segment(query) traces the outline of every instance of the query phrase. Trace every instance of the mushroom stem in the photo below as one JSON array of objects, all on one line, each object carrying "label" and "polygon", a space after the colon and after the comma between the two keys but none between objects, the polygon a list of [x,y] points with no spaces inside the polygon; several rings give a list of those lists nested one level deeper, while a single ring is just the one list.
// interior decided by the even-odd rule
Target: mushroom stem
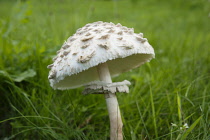
[{"label": "mushroom stem", "polygon": [[[105,96],[107,106],[110,120],[110,140],[123,140],[122,129],[123,124],[122,121],[119,107],[116,95],[112,93],[108,92],[110,93],[106,93]],[[101,63],[103,64],[99,64],[97,68],[100,80],[105,82],[108,83],[112,83],[112,81],[109,70],[108,65],[105,63]]]}]

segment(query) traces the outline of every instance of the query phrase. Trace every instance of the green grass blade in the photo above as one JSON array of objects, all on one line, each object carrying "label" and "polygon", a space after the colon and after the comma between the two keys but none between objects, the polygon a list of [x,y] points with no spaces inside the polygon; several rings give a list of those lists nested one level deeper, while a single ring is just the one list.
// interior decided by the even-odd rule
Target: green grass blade
[{"label": "green grass blade", "polygon": [[[136,100],[136,105],[141,119],[141,123],[142,123],[146,133],[148,137],[149,139],[150,137],[149,136],[149,132],[148,132],[144,119],[143,121],[143,116],[140,109],[138,102]],[[134,131],[134,133],[136,133],[139,126],[140,125],[137,125]]]},{"label": "green grass blade", "polygon": [[179,122],[181,126],[182,120],[181,107],[181,101],[180,96],[177,92],[177,106],[178,112]]},{"label": "green grass blade", "polygon": [[150,86],[150,98],[152,109],[153,125],[154,125],[155,133],[156,139],[158,136],[157,128],[156,119],[155,110],[153,96],[152,91]]}]

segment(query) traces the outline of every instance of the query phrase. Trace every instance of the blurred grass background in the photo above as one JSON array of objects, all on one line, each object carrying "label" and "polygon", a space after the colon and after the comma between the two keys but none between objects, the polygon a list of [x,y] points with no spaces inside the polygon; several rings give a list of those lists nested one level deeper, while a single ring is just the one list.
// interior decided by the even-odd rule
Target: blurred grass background
[{"label": "blurred grass background", "polygon": [[[113,79],[115,81],[129,80],[132,84],[129,94],[118,94],[118,98],[124,123],[124,140],[159,139],[173,140],[178,139],[187,139],[206,140],[210,139],[210,81],[210,14],[210,2],[207,0],[158,0],[48,0],[27,0],[23,1],[9,0],[0,0],[0,111],[0,139],[21,139],[19,140],[36,139],[77,140],[104,140],[109,139],[109,120],[104,99],[102,95],[91,95],[85,96],[81,94],[82,88],[64,91],[54,90],[50,87],[47,77],[49,71],[46,66],[52,63],[52,59],[65,40],[74,33],[79,28],[88,23],[99,21],[103,21],[116,23],[120,23],[125,26],[134,28],[136,33],[143,32],[146,37],[154,48],[156,53],[157,58],[139,68],[121,75]],[[190,129],[180,129],[186,122],[189,125]],[[173,127],[171,123],[178,125]]]}]

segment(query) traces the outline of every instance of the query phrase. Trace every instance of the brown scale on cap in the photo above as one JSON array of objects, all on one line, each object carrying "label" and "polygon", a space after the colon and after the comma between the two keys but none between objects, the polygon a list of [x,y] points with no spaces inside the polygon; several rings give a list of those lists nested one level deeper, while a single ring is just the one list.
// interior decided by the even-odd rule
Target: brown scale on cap
[{"label": "brown scale on cap", "polygon": [[82,30],[76,33],[79,35],[81,35],[85,33],[87,31]]},{"label": "brown scale on cap", "polygon": [[66,44],[61,47],[64,49],[66,49],[70,47],[70,45]]},{"label": "brown scale on cap", "polygon": [[72,55],[77,55],[79,53],[77,52],[73,52]]},{"label": "brown scale on cap", "polygon": [[117,27],[121,27],[123,26],[119,23],[115,26]]},{"label": "brown scale on cap", "polygon": [[120,31],[116,34],[121,35],[124,33],[121,31]]},{"label": "brown scale on cap", "polygon": [[129,31],[128,30],[124,30],[124,33],[128,33]]},{"label": "brown scale on cap", "polygon": [[86,36],[90,36],[91,34],[89,32],[84,35]]},{"label": "brown scale on cap", "polygon": [[107,50],[109,49],[109,47],[107,43],[103,43],[105,44],[98,44],[98,46]]},{"label": "brown scale on cap", "polygon": [[129,34],[133,34],[133,31],[128,31]]},{"label": "brown scale on cap", "polygon": [[88,31],[93,30],[93,28],[89,27],[85,27],[83,30],[87,32]]},{"label": "brown scale on cap", "polygon": [[78,62],[81,63],[86,63],[87,62],[94,56],[95,52],[94,50],[93,52],[87,55],[80,56],[78,59]]},{"label": "brown scale on cap", "polygon": [[87,41],[91,40],[94,36],[87,36],[89,37],[84,37],[80,40],[84,42]]},{"label": "brown scale on cap", "polygon": [[55,64],[51,64],[46,67],[49,69],[51,69],[54,65]]},{"label": "brown scale on cap", "polygon": [[60,57],[63,58],[64,56],[65,55],[61,54]]},{"label": "brown scale on cap", "polygon": [[78,32],[82,30],[82,28],[79,28],[79,30],[78,28],[76,32]]},{"label": "brown scale on cap", "polygon": [[105,26],[109,23],[106,22],[101,25],[104,26]]},{"label": "brown scale on cap", "polygon": [[136,39],[142,43],[146,42],[148,40],[146,38],[138,37],[137,35]]},{"label": "brown scale on cap", "polygon": [[85,27],[90,27],[92,25],[90,24],[86,24]]},{"label": "brown scale on cap", "polygon": [[69,51],[64,51],[63,54],[65,56],[66,56],[71,52]]},{"label": "brown scale on cap", "polygon": [[62,68],[58,71],[62,71],[64,68],[64,66],[62,66]]},{"label": "brown scale on cap", "polygon": [[98,34],[102,32],[102,30],[100,29],[96,29],[92,31]]},{"label": "brown scale on cap", "polygon": [[94,28],[89,27],[88,30],[89,31],[93,30]]},{"label": "brown scale on cap", "polygon": [[97,33],[97,32],[100,30],[97,29],[93,30],[93,31]]},{"label": "brown scale on cap", "polygon": [[80,47],[83,49],[84,49],[88,47],[89,45],[90,44],[85,44]]},{"label": "brown scale on cap", "polygon": [[135,29],[132,28],[128,29],[128,33],[131,34],[135,33],[134,32],[134,30]]},{"label": "brown scale on cap", "polygon": [[113,27],[111,26],[107,27],[105,28],[107,29],[113,29]]},{"label": "brown scale on cap", "polygon": [[95,24],[94,26],[93,24],[93,27],[97,27],[98,25],[99,24]]},{"label": "brown scale on cap", "polygon": [[62,62],[62,59],[61,59],[56,63],[59,64]]},{"label": "brown scale on cap", "polygon": [[57,56],[52,59],[54,61],[56,61],[58,57],[58,56]]},{"label": "brown scale on cap", "polygon": [[103,35],[99,38],[97,39],[108,39],[110,35],[108,34],[104,35]]},{"label": "brown scale on cap", "polygon": [[116,31],[112,29],[111,29],[107,32],[110,33],[114,33]]},{"label": "brown scale on cap", "polygon": [[77,39],[72,37],[68,39],[70,40],[68,41],[72,42]]},{"label": "brown scale on cap", "polygon": [[122,25],[121,29],[127,31],[129,29],[127,27],[123,26]]},{"label": "brown scale on cap", "polygon": [[48,79],[54,79],[56,76],[57,72],[53,70],[53,72],[52,70],[49,76]]},{"label": "brown scale on cap", "polygon": [[59,54],[61,51],[62,50],[59,50],[55,53]]},{"label": "brown scale on cap", "polygon": [[127,50],[132,49],[135,47],[131,44],[129,44],[125,43],[125,44],[118,46],[121,47],[122,47]]},{"label": "brown scale on cap", "polygon": [[87,31],[89,28],[85,26],[84,28],[83,26],[83,30]]},{"label": "brown scale on cap", "polygon": [[122,38],[124,37],[120,37],[116,39],[121,40],[124,39]]}]

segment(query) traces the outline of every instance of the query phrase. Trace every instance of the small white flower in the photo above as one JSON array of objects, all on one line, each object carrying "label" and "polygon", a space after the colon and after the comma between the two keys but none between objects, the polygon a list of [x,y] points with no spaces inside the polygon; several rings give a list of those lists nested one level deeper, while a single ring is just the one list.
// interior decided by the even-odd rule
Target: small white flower
[{"label": "small white flower", "polygon": [[172,126],[177,127],[177,124],[171,123]]},{"label": "small white flower", "polygon": [[188,128],[189,128],[188,124],[186,123],[182,126],[187,129]]}]

